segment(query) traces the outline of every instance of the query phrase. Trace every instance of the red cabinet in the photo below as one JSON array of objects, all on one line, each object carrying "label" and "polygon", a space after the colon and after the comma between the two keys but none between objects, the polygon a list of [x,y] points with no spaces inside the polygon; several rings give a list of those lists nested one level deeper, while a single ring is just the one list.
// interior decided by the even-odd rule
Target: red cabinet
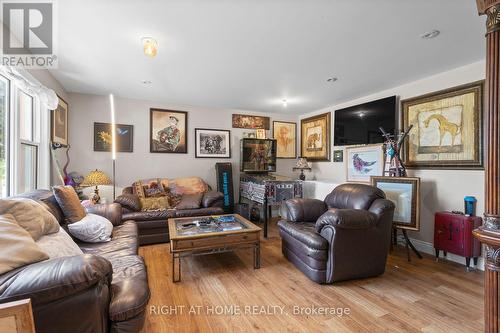
[{"label": "red cabinet", "polygon": [[477,260],[481,253],[480,242],[472,236],[472,230],[478,227],[482,224],[482,218],[475,216],[468,216],[446,212],[439,212],[435,214],[434,246],[436,253],[436,258],[438,258],[441,250],[443,251],[445,256],[449,252],[466,258],[466,265],[468,269],[470,265],[470,259],[474,258],[474,264],[477,265]]}]

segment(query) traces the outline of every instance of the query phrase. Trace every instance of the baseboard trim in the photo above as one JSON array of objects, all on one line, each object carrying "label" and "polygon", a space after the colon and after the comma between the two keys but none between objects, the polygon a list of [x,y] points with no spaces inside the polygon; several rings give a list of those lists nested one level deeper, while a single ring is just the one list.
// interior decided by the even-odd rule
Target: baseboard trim
[{"label": "baseboard trim", "polygon": [[[433,243],[423,241],[418,239],[410,238],[411,241],[417,250],[421,252],[435,256],[435,251]],[[440,253],[440,260],[447,260],[458,263],[465,266],[465,258],[448,252],[446,257],[444,256],[442,250]],[[479,270],[484,271],[484,258],[481,256],[478,261],[478,265],[475,268]],[[398,235],[398,243],[403,244],[405,241],[402,235]],[[471,261],[471,267],[474,267],[472,259]]]}]

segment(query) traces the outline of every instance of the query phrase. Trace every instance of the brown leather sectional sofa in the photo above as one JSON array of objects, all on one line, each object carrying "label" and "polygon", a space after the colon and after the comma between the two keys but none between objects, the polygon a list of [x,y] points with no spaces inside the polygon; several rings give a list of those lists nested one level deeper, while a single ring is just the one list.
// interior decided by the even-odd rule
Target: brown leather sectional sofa
[{"label": "brown leather sectional sofa", "polygon": [[[22,267],[0,275],[0,304],[26,298],[31,298],[36,329],[37,333],[122,332],[139,332],[144,324],[146,307],[150,296],[146,267],[142,257],[138,255],[138,232],[136,223],[132,221],[122,221],[121,205],[115,204],[94,206],[86,211],[108,218],[114,225],[111,242],[102,243],[77,243],[84,253],[83,255],[51,259]],[[44,204],[64,228],[64,219],[62,211],[51,191],[45,190],[39,190],[22,195]]]},{"label": "brown leather sectional sofa", "polygon": [[[139,235],[139,244],[142,245],[169,242],[169,235],[167,221],[169,218],[182,217],[187,217],[223,214],[223,193],[210,190],[209,186],[205,184],[206,190],[203,194],[202,200],[199,208],[191,209],[176,209],[174,206],[172,209],[157,211],[141,211],[139,199],[134,192],[132,187],[127,187],[123,189],[122,195],[116,198],[115,202],[119,203],[123,208],[123,220],[134,220],[137,224]],[[146,183],[151,180],[142,180]],[[183,189],[190,193],[189,189]],[[200,178],[198,181],[203,182]],[[176,180],[170,181],[171,183]]]},{"label": "brown leather sectional sofa", "polygon": [[376,276],[384,273],[389,248],[394,210],[394,204],[390,201],[385,199],[385,193],[378,188],[362,184],[344,184],[335,188],[323,201],[314,199],[294,199],[286,201],[281,216],[286,218],[278,222],[279,230],[282,241],[282,251],[285,257],[307,276],[312,280],[318,283],[329,283],[346,280]]}]

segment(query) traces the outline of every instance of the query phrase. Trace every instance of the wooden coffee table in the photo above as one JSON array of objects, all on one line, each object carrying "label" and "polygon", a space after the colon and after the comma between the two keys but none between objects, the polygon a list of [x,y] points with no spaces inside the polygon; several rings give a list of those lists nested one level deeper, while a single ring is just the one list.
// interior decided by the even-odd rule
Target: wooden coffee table
[{"label": "wooden coffee table", "polygon": [[180,218],[172,218],[168,219],[168,224],[170,240],[170,251],[172,255],[172,278],[173,282],[179,282],[181,278],[181,257],[197,255],[202,255],[232,251],[243,248],[253,248],[254,254],[254,269],[260,268],[260,233],[261,229],[238,214],[227,214],[229,215],[207,216]]}]

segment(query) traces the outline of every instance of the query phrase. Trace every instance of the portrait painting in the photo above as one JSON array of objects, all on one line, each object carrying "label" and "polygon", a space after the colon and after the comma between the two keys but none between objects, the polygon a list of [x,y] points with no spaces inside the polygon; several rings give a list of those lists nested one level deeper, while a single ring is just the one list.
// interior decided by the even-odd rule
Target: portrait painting
[{"label": "portrait painting", "polygon": [[386,198],[395,204],[395,208],[393,220],[393,224],[399,228],[417,231],[420,229],[419,213],[420,199],[420,178],[414,177],[371,177],[371,181],[372,185],[384,191]]},{"label": "portrait painting", "polygon": [[383,145],[379,144],[375,145],[372,145],[356,147],[347,147],[346,152],[347,164],[346,162],[347,174],[347,182],[370,182],[370,176],[383,176],[384,158]]},{"label": "portrait painting", "polygon": [[[109,152],[112,150],[112,128],[111,123],[100,123],[94,122],[94,151],[98,151]],[[116,143],[115,147],[117,152],[133,152],[133,125],[115,124],[115,135]]]},{"label": "portrait painting", "polygon": [[62,98],[58,96],[59,101],[56,109],[52,111],[51,122],[51,139],[52,143],[56,143],[64,146],[68,146],[68,106],[67,102],[62,99]]},{"label": "portrait painting", "polygon": [[207,129],[195,128],[195,158],[231,158],[231,143],[230,132],[229,130]]},{"label": "portrait painting", "polygon": [[187,153],[187,112],[158,109],[151,108],[150,111],[150,152],[155,153]]},{"label": "portrait painting", "polygon": [[232,128],[255,129],[261,129],[270,130],[270,118],[262,116],[245,115],[239,114],[232,114]]},{"label": "portrait painting", "polygon": [[293,122],[273,121],[273,138],[277,140],[277,158],[296,158],[296,148],[297,142],[296,131],[297,124]]},{"label": "portrait painting", "polygon": [[331,116],[329,112],[301,120],[301,156],[306,158],[310,161],[330,161],[330,122]]},{"label": "portrait painting", "polygon": [[466,85],[403,101],[402,104],[404,125],[405,129],[413,125],[406,143],[404,154],[405,165],[409,168],[481,168],[483,164],[482,149],[482,115],[483,93],[483,81]]}]

